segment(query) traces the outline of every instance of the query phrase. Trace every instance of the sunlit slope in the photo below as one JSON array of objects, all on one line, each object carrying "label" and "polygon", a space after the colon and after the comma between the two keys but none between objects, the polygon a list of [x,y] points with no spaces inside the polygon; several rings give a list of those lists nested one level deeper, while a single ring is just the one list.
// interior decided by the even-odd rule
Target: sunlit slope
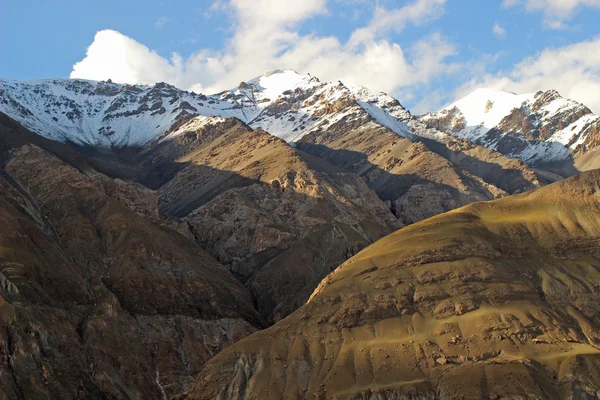
[{"label": "sunlit slope", "polygon": [[303,398],[377,399],[416,398],[599,398],[600,391],[600,172],[594,171],[527,193],[485,203],[477,203],[406,227],[378,241],[342,265],[320,284],[307,305],[271,328],[248,337],[221,353],[208,363],[187,398]]}]

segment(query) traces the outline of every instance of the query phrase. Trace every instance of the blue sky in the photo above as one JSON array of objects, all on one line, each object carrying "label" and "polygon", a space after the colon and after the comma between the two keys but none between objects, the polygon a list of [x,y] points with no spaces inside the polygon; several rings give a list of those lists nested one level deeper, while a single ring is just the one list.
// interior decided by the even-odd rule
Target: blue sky
[{"label": "blue sky", "polygon": [[169,82],[185,89],[207,92],[221,90],[276,67],[291,68],[318,76],[324,80],[341,80],[347,84],[359,84],[391,93],[406,106],[419,112],[435,110],[478,86],[491,86],[521,92],[555,88],[565,95],[585,103],[597,112],[600,106],[600,0],[412,0],[408,1],[314,0],[272,0],[142,1],[0,0],[0,77],[10,79],[67,78],[108,79],[131,83]]}]

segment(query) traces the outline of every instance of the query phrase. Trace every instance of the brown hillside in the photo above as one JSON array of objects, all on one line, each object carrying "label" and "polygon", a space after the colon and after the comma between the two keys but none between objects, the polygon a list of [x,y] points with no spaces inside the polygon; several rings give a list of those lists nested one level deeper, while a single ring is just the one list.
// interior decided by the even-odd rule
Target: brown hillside
[{"label": "brown hillside", "polygon": [[231,269],[252,292],[257,310],[269,320],[279,320],[304,304],[318,283],[337,266],[366,246],[401,226],[384,202],[357,176],[318,158],[293,148],[284,141],[260,130],[253,130],[239,120],[231,118],[203,124],[192,119],[175,138],[163,141],[141,155],[139,162],[151,172],[143,181],[151,180],[161,182],[158,189],[160,209],[166,214],[183,218],[189,225],[198,243]]},{"label": "brown hillside", "polygon": [[190,383],[190,378],[206,361],[223,348],[263,326],[263,322],[252,306],[249,293],[226,269],[191,241],[151,219],[156,200],[151,191],[136,184],[120,183],[89,169],[85,173],[67,164],[33,144],[10,150],[12,156],[0,178],[0,312],[0,398],[157,398],[179,392]]},{"label": "brown hillside", "polygon": [[415,142],[397,135],[366,117],[355,119],[342,119],[326,129],[310,132],[297,143],[298,148],[325,159],[331,163],[362,176],[383,200],[391,202],[394,213],[403,223],[410,223],[478,201],[489,200],[538,187],[540,183],[536,174],[522,163],[508,158],[498,153],[466,141],[451,140],[446,143],[439,143],[429,139]]},{"label": "brown hillside", "polygon": [[337,398],[341,399],[456,398],[531,398],[542,399],[573,398],[599,398],[600,391],[600,172],[594,171],[527,193],[489,202],[474,204],[406,227],[376,242],[339,267],[318,286],[309,303],[286,319],[237,343],[211,360],[185,398],[196,399],[233,398]]}]

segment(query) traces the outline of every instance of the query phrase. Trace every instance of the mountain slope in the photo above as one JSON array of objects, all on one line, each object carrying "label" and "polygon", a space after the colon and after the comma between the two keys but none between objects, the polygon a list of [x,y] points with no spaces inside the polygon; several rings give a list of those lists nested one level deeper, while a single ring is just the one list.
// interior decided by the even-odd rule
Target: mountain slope
[{"label": "mountain slope", "polygon": [[[165,84],[147,86],[73,80],[51,80],[31,82],[0,81],[3,98],[1,108],[44,137],[77,144],[93,168],[122,179],[135,180],[158,192],[158,208],[163,215],[185,220],[169,222],[183,235],[194,235],[197,242],[227,266],[251,289],[259,311],[270,320],[281,319],[303,303],[317,283],[332,269],[366,245],[399,227],[473,202],[489,200],[538,187],[547,181],[522,163],[427,127],[391,97],[362,88],[349,88],[341,83],[324,83],[314,77],[287,70],[276,70],[240,84],[236,88],[209,96],[185,92]],[[303,268],[297,268],[292,256],[301,259]],[[386,203],[374,198],[369,187]],[[390,217],[389,208],[400,222]]]},{"label": "mountain slope", "polygon": [[[156,193],[136,183],[114,180],[92,169],[74,149],[43,140],[3,118],[0,133],[0,218],[3,228],[0,233],[0,381],[0,397],[13,398],[161,398],[181,391],[207,360],[223,348],[264,326],[264,321],[252,307],[250,294],[228,271],[194,243],[164,225],[158,217]],[[72,161],[75,167],[35,145],[22,142],[28,137]]]},{"label": "mountain slope", "polygon": [[306,305],[284,320],[239,342],[218,355],[209,362],[190,391],[182,397],[187,399],[242,398],[338,398],[342,399],[451,398],[597,398],[600,394],[600,251],[600,172],[594,171],[526,193],[488,202],[475,204],[410,225],[376,242],[339,267],[321,283]]},{"label": "mountain slope", "polygon": [[[429,139],[414,141],[397,135],[372,120],[370,116],[359,114],[332,124],[328,129],[309,132],[296,143],[296,147],[327,160],[332,163],[362,176],[384,201],[390,201],[394,214],[406,224],[477,201],[489,200],[519,191],[531,189],[540,185],[540,181],[535,173],[522,164],[501,156],[497,157],[477,151],[476,146],[460,145],[449,139],[444,143]],[[457,156],[461,149],[469,153],[462,156]],[[477,175],[482,173],[488,181]]]},{"label": "mountain slope", "polygon": [[305,97],[311,99],[302,112],[306,114],[319,113],[327,102],[335,102],[342,92],[336,89],[336,85],[321,83],[318,79],[288,70],[277,70],[243,83],[238,88],[209,96],[187,92],[164,83],[158,83],[154,86],[136,85],[124,85],[106,82],[54,79],[24,82],[0,80],[0,110],[18,121],[27,128],[45,137],[63,142],[68,141],[85,145],[112,147],[143,146],[175,127],[183,119],[192,115],[235,117],[258,128],[263,128],[288,141],[293,141],[303,130],[312,125],[314,121],[299,119],[295,121],[284,119],[288,110],[286,97],[298,90],[303,91]]},{"label": "mountain slope", "polygon": [[[163,83],[147,86],[76,80],[0,81],[0,216],[6,229],[0,234],[0,354],[0,387],[5,397],[50,397],[165,398],[181,392],[203,370],[189,397],[295,398],[309,396],[355,398],[412,396],[453,397],[469,389],[468,397],[531,396],[542,398],[598,396],[598,362],[598,173],[593,173],[520,196],[472,206],[421,222],[417,221],[475,202],[494,199],[536,188],[561,176],[541,168],[541,162],[558,161],[547,168],[568,176],[578,168],[564,169],[579,144],[581,165],[595,166],[593,128],[571,138],[576,146],[564,158],[565,122],[578,129],[590,116],[583,106],[560,101],[549,91],[517,104],[508,93],[484,108],[484,123],[513,132],[508,134],[466,126],[480,118],[477,99],[461,105],[465,114],[417,119],[396,100],[384,94],[279,69],[210,96],[185,92]],[[232,343],[302,307],[289,317],[218,355],[203,369],[207,360]],[[524,157],[536,146],[555,148],[545,160]],[[369,245],[405,223],[412,225]],[[536,171],[512,155],[536,164]],[[3,112],[37,133],[33,134]]]},{"label": "mountain slope", "polygon": [[148,148],[132,161],[149,174],[139,180],[157,185],[160,209],[166,214],[183,218],[189,225],[198,243],[231,269],[251,290],[258,310],[269,320],[282,318],[303,304],[317,285],[331,270],[364,247],[401,226],[389,209],[359,177],[302,152],[283,141],[259,129],[253,130],[238,119],[195,117],[155,145]]},{"label": "mountain slope", "polygon": [[583,105],[574,101],[561,97],[559,93],[553,90],[531,94],[519,95],[501,90],[479,89],[437,113],[423,116],[421,120],[432,127],[496,150],[510,157],[516,157],[532,165],[542,165],[554,162],[563,162],[580,156],[596,148],[600,143],[600,118]]},{"label": "mountain slope", "polygon": [[[454,137],[429,127],[414,117],[395,99],[385,94],[358,87],[350,88],[341,83],[325,83],[309,75],[301,75],[291,70],[276,70],[240,84],[235,88],[211,96],[199,95],[178,90],[168,85],[142,86],[120,85],[104,82],[50,80],[34,82],[0,81],[0,90],[5,97],[0,109],[42,135],[58,140],[94,146],[109,146],[120,149],[157,143],[176,132],[195,115],[237,118],[255,129],[260,129],[291,143],[320,145],[317,149],[305,145],[303,149],[332,162],[333,158],[322,147],[359,153],[359,165],[343,167],[353,172],[363,170],[365,160],[392,177],[389,185],[379,178],[373,187],[379,194],[381,185],[387,186],[383,200],[399,203],[394,208],[401,211],[411,203],[416,195],[420,197],[434,189],[445,193],[431,204],[431,209],[420,212],[410,209],[396,214],[407,223],[475,201],[492,199],[500,196],[530,189],[555,178],[547,174],[538,176],[526,166],[492,151],[487,153],[474,148],[468,158],[455,156],[456,152],[451,149]],[[424,142],[430,163],[449,165],[435,176],[424,176],[422,168],[404,172],[397,168],[391,171],[392,166],[404,161],[400,155],[410,142]],[[364,144],[375,140],[381,147],[356,146],[357,140]],[[394,143],[401,143],[393,157],[388,154]],[[410,198],[401,198],[411,191]],[[479,171],[485,171],[485,177],[479,175]],[[374,176],[365,177],[370,183]],[[352,141],[345,136],[354,136]]]},{"label": "mountain slope", "polygon": [[245,82],[233,89],[209,96],[187,92],[161,82],[153,86],[116,84],[108,82],[54,79],[23,82],[0,80],[0,110],[35,132],[51,139],[87,145],[111,147],[142,146],[159,138],[192,115],[235,117],[256,128],[260,128],[289,142],[297,141],[307,134],[319,130],[325,130],[338,121],[364,114],[398,135],[413,140],[424,138],[445,142],[449,134],[494,149],[507,156],[520,159],[534,165],[563,161],[586,153],[597,147],[600,120],[584,105],[561,97],[555,90],[522,95],[499,90],[479,89],[439,112],[415,118],[395,99],[385,94],[359,87],[349,88],[340,83],[325,83],[309,75],[302,75],[290,70],[275,70]]},{"label": "mountain slope", "polygon": [[[294,142],[296,147],[364,177],[383,200],[390,201],[397,217],[408,223],[475,201],[492,199],[510,193],[527,190],[539,186],[542,179],[524,164],[516,162],[496,152],[478,150],[472,145],[469,157],[456,157],[454,137],[430,128],[416,119],[393,98],[383,93],[372,92],[365,88],[349,88],[341,83],[323,83],[314,77],[306,76],[301,79],[294,72],[284,71],[250,81],[231,91],[225,92],[225,97],[232,97],[247,104],[251,94],[261,105],[265,100],[272,101],[249,125],[263,129],[274,135]],[[277,100],[261,97],[265,87],[278,75],[295,77],[293,87],[281,93]],[[420,166],[400,167],[407,161],[404,157],[414,157],[415,152],[422,154]],[[406,149],[414,142],[423,142],[427,145],[415,144],[413,152]],[[430,197],[426,204],[416,200],[423,197]],[[437,191],[443,194],[436,199],[430,196]],[[481,170],[488,181],[478,176]],[[432,165],[444,167],[428,168]]]}]

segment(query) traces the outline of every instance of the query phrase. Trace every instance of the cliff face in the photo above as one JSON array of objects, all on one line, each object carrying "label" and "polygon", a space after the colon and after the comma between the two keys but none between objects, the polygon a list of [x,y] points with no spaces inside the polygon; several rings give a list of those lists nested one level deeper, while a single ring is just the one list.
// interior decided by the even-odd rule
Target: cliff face
[{"label": "cliff face", "polygon": [[405,397],[424,398],[596,398],[600,393],[599,307],[600,229],[600,173],[592,172],[525,194],[468,206],[406,227],[380,240],[341,265],[320,284],[307,304],[286,319],[231,346],[209,362],[190,391],[182,397],[188,399],[243,398],[374,398],[393,399]]}]

